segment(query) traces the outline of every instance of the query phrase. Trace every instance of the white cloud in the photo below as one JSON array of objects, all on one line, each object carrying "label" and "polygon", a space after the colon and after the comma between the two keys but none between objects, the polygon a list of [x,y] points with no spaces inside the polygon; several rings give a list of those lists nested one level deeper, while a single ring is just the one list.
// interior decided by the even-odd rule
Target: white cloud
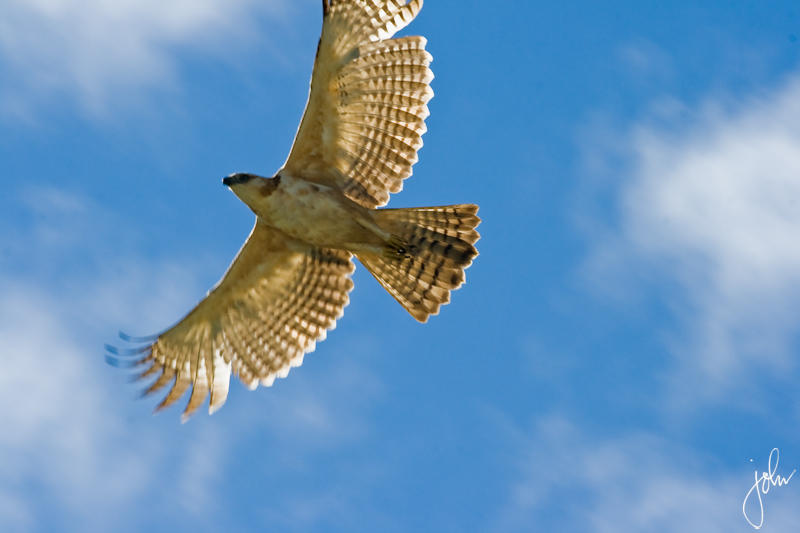
[{"label": "white cloud", "polygon": [[[569,532],[590,531],[598,533],[624,531],[645,531],[656,533],[695,531],[713,532],[752,531],[742,513],[742,503],[753,482],[753,468],[766,468],[768,449],[754,466],[742,457],[742,469],[727,472],[713,458],[687,449],[671,441],[643,432],[629,432],[613,437],[599,438],[589,435],[563,416],[552,416],[539,419],[529,431],[506,424],[506,431],[516,443],[517,456],[514,465],[519,475],[509,489],[507,504],[498,517],[495,529],[499,531],[526,531],[535,530]],[[797,486],[790,485],[773,490],[764,496],[764,531],[791,531],[800,523],[800,512],[794,502],[797,496]],[[788,475],[794,465],[780,464],[778,474]],[[757,521],[757,509],[748,507],[751,519]]]},{"label": "white cloud", "polygon": [[137,457],[123,441],[124,430],[109,403],[110,384],[103,385],[101,373],[97,370],[100,362],[95,350],[85,350],[73,339],[63,317],[58,315],[66,309],[36,289],[4,280],[2,287],[4,297],[0,303],[0,336],[3,340],[3,371],[0,375],[0,401],[5,407],[1,422],[0,445],[4,459],[0,472],[0,493],[11,492],[24,501],[28,517],[8,515],[0,518],[6,525],[19,526],[22,519],[30,523],[33,516],[42,516],[43,509],[24,494],[33,488],[67,509],[85,509],[84,519],[97,519],[88,512],[91,507],[108,501],[121,502],[142,491],[144,466],[154,458],[143,453]]},{"label": "white cloud", "polygon": [[[351,362],[339,365],[316,383],[304,369],[295,369],[283,386],[235,398],[241,391],[232,391],[231,405],[212,418],[200,413],[188,424],[180,425],[177,408],[152,418],[148,411],[156,401],[133,402],[139,387],[128,385],[124,373],[104,364],[101,344],[121,325],[137,324],[139,328],[168,326],[207,289],[199,286],[194,275],[177,261],[110,256],[101,233],[84,231],[86,227],[120,227],[113,215],[96,208],[91,200],[56,189],[30,190],[22,197],[42,199],[27,208],[57,218],[59,213],[69,213],[69,224],[59,225],[57,239],[34,224],[22,224],[9,233],[28,246],[11,245],[11,259],[22,263],[15,273],[0,271],[0,334],[3,366],[0,381],[0,493],[0,530],[47,530],[52,522],[75,524],[74,530],[88,531],[139,530],[152,521],[183,526],[218,524],[230,502],[224,487],[226,470],[236,448],[251,454],[250,441],[267,441],[272,452],[263,469],[273,472],[286,468],[285,461],[309,460],[315,448],[330,449],[367,431],[366,417],[380,387],[368,373]],[[52,270],[67,262],[84,264],[49,281]]]},{"label": "white cloud", "polygon": [[669,295],[683,330],[671,347],[680,359],[681,368],[675,377],[676,386],[685,391],[692,390],[691,399],[703,394],[714,398],[741,386],[750,372],[767,370],[778,374],[792,368],[790,352],[792,337],[800,328],[800,318],[795,311],[800,289],[800,80],[794,79],[777,89],[746,100],[712,103],[696,111],[673,105],[668,108],[680,112],[681,125],[645,123],[633,129],[624,159],[629,175],[618,192],[619,224],[611,237],[602,239],[594,254],[593,276],[629,268],[682,289]]},{"label": "white cloud", "polygon": [[[40,282],[34,269],[33,275],[10,275],[0,271],[0,336],[2,340],[3,366],[0,379],[0,446],[0,530],[48,530],[53,519],[75,524],[74,528],[86,531],[117,529],[122,520],[134,531],[150,516],[138,513],[132,502],[138,502],[156,515],[171,507],[186,508],[188,502],[210,501],[214,485],[208,482],[222,471],[224,453],[214,453],[225,447],[224,432],[208,432],[202,423],[179,433],[165,420],[151,419],[147,405],[132,401],[139,387],[125,385],[126,378],[103,363],[102,340],[122,321],[147,308],[148,320],[165,324],[174,319],[175,307],[197,290],[190,274],[160,263],[143,263],[112,269],[118,276],[97,273],[67,274],[56,287]],[[61,230],[68,242],[78,243],[69,228],[81,229],[94,217],[94,222],[106,221],[101,212],[73,208],[92,204],[83,198],[53,192],[55,198],[70,198],[69,210],[77,220]],[[22,263],[42,261],[50,250],[50,262],[58,262],[68,255],[61,247],[52,248],[50,237],[31,227],[19,232],[31,247],[44,249]],[[84,245],[76,244],[73,253],[92,263],[92,254],[103,256],[102,249]],[[213,507],[191,508],[193,520],[201,521],[213,511]],[[168,478],[174,487],[165,497],[162,487]],[[170,287],[163,299],[159,287]]]},{"label": "white cloud", "polygon": [[283,0],[100,0],[4,0],[0,5],[0,66],[4,71],[0,85],[5,95],[5,112],[23,113],[31,98],[62,91],[77,97],[82,105],[93,111],[102,111],[117,92],[169,82],[175,73],[174,54],[176,47],[195,46],[222,48],[245,41],[254,36],[254,21],[261,13],[280,14],[288,3]]},{"label": "white cloud", "polygon": [[[135,402],[139,387],[127,384],[124,374],[103,364],[101,338],[90,333],[97,330],[113,331],[119,313],[102,313],[123,301],[128,313],[136,313],[140,301],[154,320],[172,314],[171,304],[163,308],[152,296],[147,303],[134,297],[160,276],[173,276],[172,283],[179,283],[180,276],[153,267],[139,285],[122,283],[117,291],[108,286],[88,287],[85,300],[43,291],[15,280],[0,280],[0,337],[3,341],[3,370],[0,374],[0,454],[0,530],[47,530],[48,519],[77,520],[75,530],[93,531],[119,530],[118,523],[127,522],[126,530],[140,530],[154,515],[170,522],[222,526],[230,496],[222,489],[227,481],[226,467],[235,451],[258,456],[268,449],[267,459],[258,459],[251,476],[309,468],[318,453],[328,452],[367,434],[367,420],[378,386],[369,373],[346,361],[343,354],[329,354],[343,361],[333,373],[312,379],[298,368],[276,388],[234,395],[224,413],[209,417],[201,412],[188,425],[180,425],[177,407],[155,417],[149,416],[154,401]],[[280,504],[301,505],[316,520],[329,501],[303,501],[290,494]],[[254,448],[252,442],[266,443]]]}]

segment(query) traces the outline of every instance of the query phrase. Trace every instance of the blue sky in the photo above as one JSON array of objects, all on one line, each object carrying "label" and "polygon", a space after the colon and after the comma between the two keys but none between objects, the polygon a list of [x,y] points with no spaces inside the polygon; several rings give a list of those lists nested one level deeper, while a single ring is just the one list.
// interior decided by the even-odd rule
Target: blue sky
[{"label": "blue sky", "polygon": [[[236,383],[223,410],[179,424],[179,408],[151,417],[156,400],[135,400],[138,389],[102,360],[102,347],[119,329],[144,334],[161,330],[182,316],[220,276],[252,226],[252,214],[219,181],[234,170],[270,175],[283,163],[303,109],[321,18],[318,0],[86,1],[12,0],[0,4],[0,332],[4,369],[0,376],[0,529],[7,531],[275,530],[282,531],[569,531],[750,532],[740,509],[756,469],[765,470],[771,448],[781,449],[779,474],[800,467],[799,347],[800,341],[800,6],[795,2],[597,2],[497,4],[429,1],[405,33],[426,35],[436,77],[421,160],[392,207],[474,202],[481,205],[480,254],[450,305],[426,325],[419,325],[359,267],[350,305],[335,331],[286,379],[251,393]],[[790,531],[800,526],[800,480],[764,495],[764,531]]]}]

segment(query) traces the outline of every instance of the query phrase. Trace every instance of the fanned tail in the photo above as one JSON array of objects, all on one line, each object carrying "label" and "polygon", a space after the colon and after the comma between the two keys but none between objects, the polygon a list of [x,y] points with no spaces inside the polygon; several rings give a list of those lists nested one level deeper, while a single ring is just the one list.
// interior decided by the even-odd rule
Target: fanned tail
[{"label": "fanned tail", "polygon": [[478,254],[474,245],[480,237],[475,229],[480,222],[477,212],[479,207],[473,203],[447,206],[400,209],[383,209],[375,212],[377,224],[392,236],[381,253],[358,252],[357,257],[386,290],[418,321],[426,322],[429,316],[438,314],[440,306],[450,302],[450,291],[460,287],[465,279],[464,271]]}]

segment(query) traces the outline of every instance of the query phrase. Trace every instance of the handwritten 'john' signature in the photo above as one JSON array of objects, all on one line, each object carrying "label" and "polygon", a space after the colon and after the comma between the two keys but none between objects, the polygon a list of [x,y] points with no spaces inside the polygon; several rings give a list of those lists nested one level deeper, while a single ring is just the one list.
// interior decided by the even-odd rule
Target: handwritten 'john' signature
[{"label": "handwritten 'john' signature", "polygon": [[[773,448],[770,453],[768,461],[768,468],[759,475],[758,470],[754,470],[754,483],[746,495],[743,502],[742,509],[745,518],[750,525],[755,529],[761,529],[764,522],[764,509],[763,496],[767,494],[772,487],[781,487],[788,484],[798,469],[794,469],[786,478],[776,474],[778,467],[780,456],[779,448]],[[757,522],[752,521],[747,509],[748,503],[753,497],[757,498],[758,518]],[[755,501],[752,505],[756,505]]]}]

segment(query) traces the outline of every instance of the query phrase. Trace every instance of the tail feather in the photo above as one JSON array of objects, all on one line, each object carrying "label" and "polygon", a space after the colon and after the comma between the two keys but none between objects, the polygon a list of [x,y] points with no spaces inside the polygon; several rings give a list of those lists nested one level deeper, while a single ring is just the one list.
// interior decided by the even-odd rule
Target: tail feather
[{"label": "tail feather", "polygon": [[409,223],[444,235],[455,236],[468,243],[473,244],[481,237],[475,229],[481,221],[477,214],[479,206],[472,204],[418,208],[382,209],[378,212],[379,218],[390,223],[398,224]]},{"label": "tail feather", "polygon": [[478,254],[474,246],[480,236],[475,229],[480,222],[477,212],[478,206],[470,204],[408,209],[383,209],[376,212],[376,221],[381,228],[390,233],[391,237],[381,253],[359,252],[357,257],[386,290],[417,320],[425,323],[430,315],[438,314],[440,306],[450,302],[450,291],[460,287],[465,281],[464,271]]}]

